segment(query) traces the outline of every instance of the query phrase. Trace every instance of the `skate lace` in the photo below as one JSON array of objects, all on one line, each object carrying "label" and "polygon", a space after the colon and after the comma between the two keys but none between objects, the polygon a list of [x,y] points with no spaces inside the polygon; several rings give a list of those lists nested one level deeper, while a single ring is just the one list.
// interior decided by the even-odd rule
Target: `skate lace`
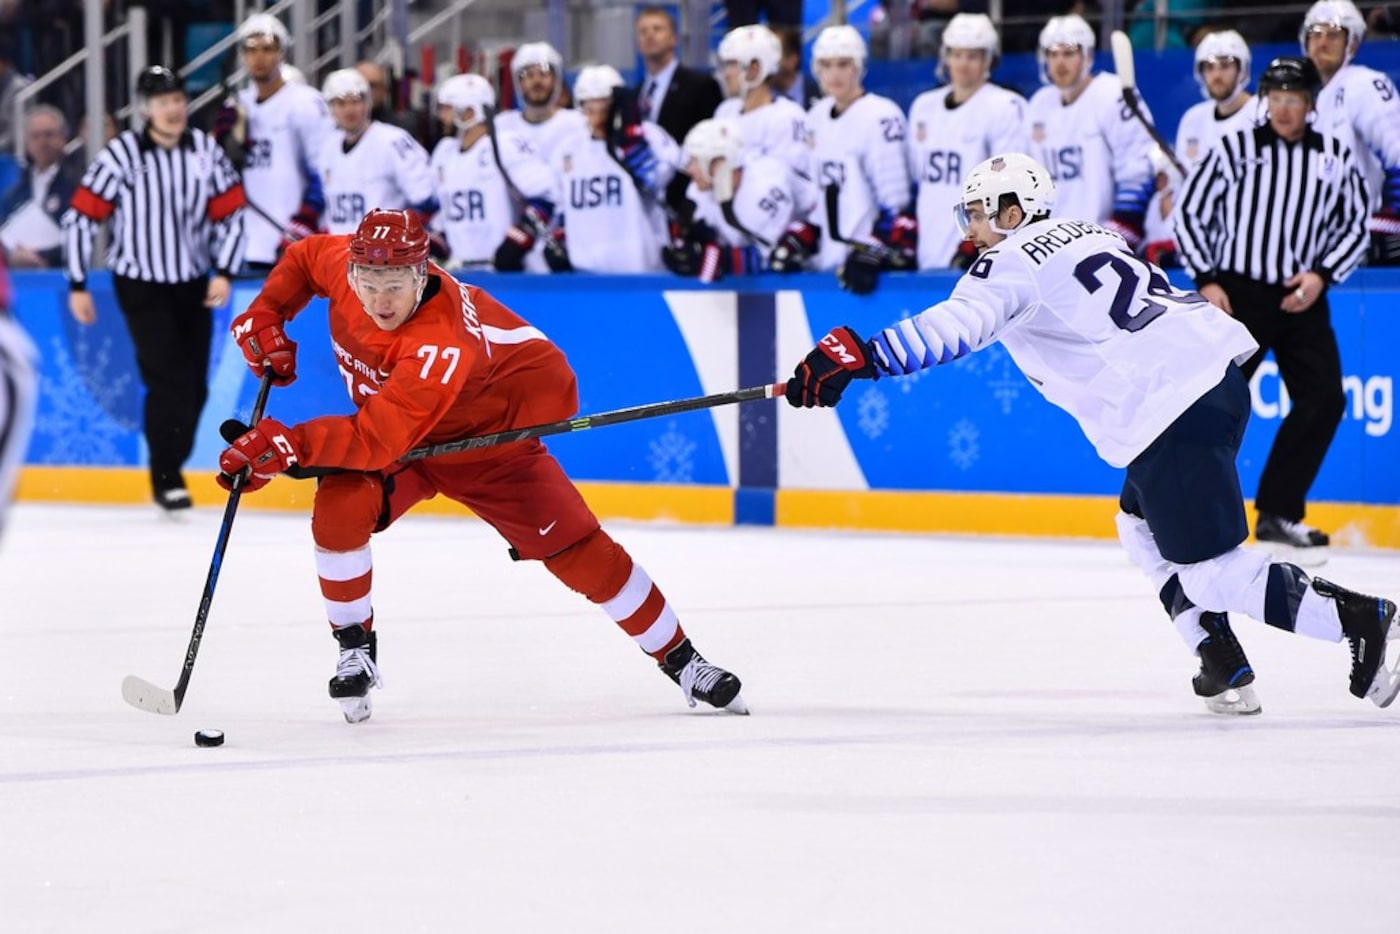
[{"label": "skate lace", "polygon": [[373,686],[377,688],[382,687],[382,681],[377,666],[370,656],[367,648],[360,648],[345,649],[341,652],[336,671],[336,678],[350,678],[362,672],[368,672],[372,679]]},{"label": "skate lace", "polygon": [[1306,541],[1310,535],[1318,530],[1303,522],[1290,520],[1279,517],[1277,520],[1278,524],[1291,536],[1298,539]]},{"label": "skate lace", "polygon": [[706,662],[697,655],[683,667],[679,675],[679,684],[690,707],[698,706],[694,696],[698,692],[704,695],[711,691],[724,674],[723,670]]}]

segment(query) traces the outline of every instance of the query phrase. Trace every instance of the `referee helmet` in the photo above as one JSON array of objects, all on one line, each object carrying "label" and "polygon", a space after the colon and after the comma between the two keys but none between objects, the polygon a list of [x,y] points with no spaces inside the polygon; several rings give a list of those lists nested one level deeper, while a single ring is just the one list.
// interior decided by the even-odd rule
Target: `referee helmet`
[{"label": "referee helmet", "polygon": [[184,93],[185,89],[182,79],[171,69],[163,65],[154,65],[146,68],[138,75],[136,83],[136,91],[139,96],[147,98],[161,94],[179,92]]},{"label": "referee helmet", "polygon": [[1313,62],[1307,58],[1291,56],[1281,56],[1272,60],[1260,76],[1258,88],[1259,94],[1263,97],[1273,90],[1306,92],[1314,101],[1322,84],[1321,76]]}]

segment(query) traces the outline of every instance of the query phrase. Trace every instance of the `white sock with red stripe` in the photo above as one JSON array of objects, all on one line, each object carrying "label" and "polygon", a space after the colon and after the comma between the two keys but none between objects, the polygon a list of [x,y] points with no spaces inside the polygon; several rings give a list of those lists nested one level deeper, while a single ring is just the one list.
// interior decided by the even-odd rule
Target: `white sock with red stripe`
[{"label": "white sock with red stripe", "polygon": [[646,651],[660,662],[664,659],[665,654],[685,639],[685,635],[674,612],[663,594],[640,565],[633,562],[629,577],[622,588],[616,595],[600,604],[606,613]]},{"label": "white sock with red stripe", "polygon": [[339,629],[359,624],[369,630],[372,620],[371,584],[372,580],[372,559],[370,545],[348,552],[332,552],[317,547],[315,556],[320,585],[326,608],[327,617],[333,627]]}]

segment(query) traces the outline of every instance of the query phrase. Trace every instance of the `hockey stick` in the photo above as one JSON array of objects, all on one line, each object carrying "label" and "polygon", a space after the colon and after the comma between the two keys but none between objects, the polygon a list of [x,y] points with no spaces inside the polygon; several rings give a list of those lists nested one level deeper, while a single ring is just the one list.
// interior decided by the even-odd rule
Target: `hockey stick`
[{"label": "hockey stick", "polygon": [[[136,676],[127,676],[122,682],[122,697],[132,706],[154,713],[173,715],[179,712],[188,687],[205,628],[213,596],[244,484],[246,474],[240,473],[234,479],[225,510],[181,672],[173,690],[166,690]],[[272,384],[273,373],[269,368],[262,378],[249,423],[256,425],[261,419]]]},{"label": "hockey stick", "polygon": [[906,254],[901,251],[890,247],[874,239],[868,240],[858,240],[845,237],[840,231],[839,216],[839,207],[840,187],[833,183],[824,188],[825,203],[830,230],[826,232],[833,240],[877,257],[891,269],[902,271],[914,268]]},{"label": "hockey stick", "polygon": [[735,403],[776,398],[785,394],[787,383],[783,382],[703,396],[618,409],[539,425],[422,446],[411,450],[399,460],[404,462],[506,444],[519,441],[603,427],[616,424],[710,408]]},{"label": "hockey stick", "polygon": [[718,203],[725,222],[751,241],[765,248],[769,248],[773,245],[767,240],[759,236],[748,229],[738,220],[733,207],[733,202],[732,198]]},{"label": "hockey stick", "polygon": [[1115,30],[1111,35],[1111,45],[1115,68],[1121,84],[1123,97],[1131,112],[1144,127],[1150,136],[1184,178],[1190,174],[1178,157],[1172,147],[1142,111],[1140,101],[1135,82],[1135,69],[1132,44],[1127,34],[1120,30]]}]

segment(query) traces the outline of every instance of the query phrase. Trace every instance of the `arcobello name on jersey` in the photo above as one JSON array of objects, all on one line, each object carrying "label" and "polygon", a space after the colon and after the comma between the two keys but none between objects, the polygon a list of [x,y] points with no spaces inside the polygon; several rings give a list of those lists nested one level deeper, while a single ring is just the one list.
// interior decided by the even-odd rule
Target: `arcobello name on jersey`
[{"label": "arcobello name on jersey", "polygon": [[1019,249],[1027,259],[1038,267],[1044,264],[1060,249],[1087,235],[1098,234],[1117,237],[1117,235],[1097,225],[1086,222],[1068,220],[1050,224],[1044,230],[1019,245]]}]

